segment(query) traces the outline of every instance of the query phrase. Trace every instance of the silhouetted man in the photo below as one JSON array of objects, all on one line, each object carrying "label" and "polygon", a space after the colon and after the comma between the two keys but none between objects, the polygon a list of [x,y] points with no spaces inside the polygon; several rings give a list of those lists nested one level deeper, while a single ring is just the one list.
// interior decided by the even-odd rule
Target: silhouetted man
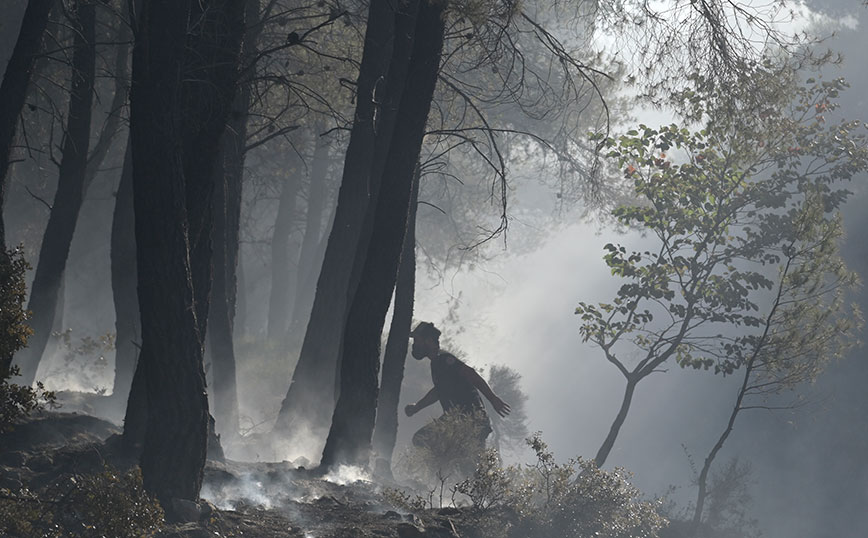
[{"label": "silhouetted man", "polygon": [[[444,413],[457,411],[479,421],[480,441],[483,447],[486,438],[492,430],[479,393],[485,396],[499,415],[505,418],[510,412],[510,406],[496,395],[482,377],[472,368],[451,354],[440,350],[439,338],[441,333],[431,322],[420,322],[410,334],[413,340],[411,353],[415,359],[420,360],[427,357],[431,362],[431,374],[434,387],[415,404],[410,404],[405,407],[405,412],[409,417],[439,400]],[[421,447],[428,445],[427,440],[432,434],[433,427],[429,423],[413,435],[413,444]]]}]

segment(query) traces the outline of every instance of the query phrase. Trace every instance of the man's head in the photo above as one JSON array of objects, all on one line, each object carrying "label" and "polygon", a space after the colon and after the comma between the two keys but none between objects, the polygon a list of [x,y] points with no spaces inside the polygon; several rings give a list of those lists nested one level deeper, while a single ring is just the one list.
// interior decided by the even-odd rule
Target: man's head
[{"label": "man's head", "polygon": [[441,333],[431,322],[420,322],[410,333],[410,337],[414,339],[411,351],[412,355],[415,359],[420,360],[426,357],[432,357],[439,352],[439,337]]}]

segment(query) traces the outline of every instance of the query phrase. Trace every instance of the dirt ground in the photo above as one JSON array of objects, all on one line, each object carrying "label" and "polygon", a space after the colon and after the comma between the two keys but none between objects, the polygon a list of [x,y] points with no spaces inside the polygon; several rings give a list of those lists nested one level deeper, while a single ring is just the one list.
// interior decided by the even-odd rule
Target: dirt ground
[{"label": "dirt ground", "polygon": [[[230,537],[270,538],[275,537],[310,538],[390,537],[405,538],[427,537],[454,538],[479,536],[472,515],[467,511],[453,508],[420,510],[398,509],[389,502],[384,494],[386,486],[367,480],[353,480],[338,473],[321,476],[288,463],[209,462],[206,466],[199,521],[165,526],[156,536],[165,538]],[[23,487],[36,490],[67,474],[98,472],[107,464],[120,470],[130,469],[136,463],[117,449],[120,430],[110,423],[84,414],[43,412],[18,425],[14,431],[0,436],[0,488],[13,491]]]}]

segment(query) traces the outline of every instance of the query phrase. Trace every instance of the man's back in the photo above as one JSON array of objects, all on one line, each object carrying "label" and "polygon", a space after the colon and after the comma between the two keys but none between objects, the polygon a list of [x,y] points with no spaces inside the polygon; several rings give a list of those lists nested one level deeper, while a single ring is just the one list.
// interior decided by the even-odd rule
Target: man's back
[{"label": "man's back", "polygon": [[468,377],[462,370],[470,367],[452,355],[446,352],[440,352],[431,362],[431,370],[432,380],[444,413],[454,409],[468,414],[481,412],[485,414],[484,406],[479,393]]}]

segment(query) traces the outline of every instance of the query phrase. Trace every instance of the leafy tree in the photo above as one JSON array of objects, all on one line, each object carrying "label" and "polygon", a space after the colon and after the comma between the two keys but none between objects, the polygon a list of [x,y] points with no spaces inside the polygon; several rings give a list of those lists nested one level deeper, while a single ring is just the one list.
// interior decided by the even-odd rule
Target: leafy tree
[{"label": "leafy tree", "polygon": [[12,251],[0,251],[0,433],[12,429],[16,420],[41,407],[45,404],[54,404],[54,394],[43,390],[42,383],[37,383],[36,388],[22,384],[16,384],[11,382],[19,373],[18,367],[11,364],[14,353],[24,347],[31,332],[27,324],[28,313],[24,307],[26,291],[24,275],[29,266],[18,250]]},{"label": "leafy tree", "polygon": [[[679,94],[678,100],[687,117],[704,119],[705,127],[695,132],[673,125],[652,129],[644,125],[618,138],[604,140],[607,155],[633,184],[637,202],[614,209],[613,215],[621,224],[643,230],[653,241],[653,249],[629,252],[623,245],[606,244],[605,261],[614,275],[626,280],[610,303],[578,305],[583,339],[596,345],[626,379],[623,402],[595,461],[603,466],[629,411],[636,385],[669,361],[730,376],[739,369],[783,380],[788,372],[805,371],[804,379],[816,374],[819,359],[842,351],[832,340],[836,329],[846,329],[849,310],[843,307],[837,294],[855,283],[837,256],[836,242],[841,232],[836,211],[849,194],[840,184],[868,166],[868,152],[859,122],[827,122],[825,118],[839,92],[847,86],[842,80],[808,81],[805,87],[778,83],[763,69],[755,69],[748,88],[764,87],[767,92],[752,99],[731,99],[732,89],[723,89],[701,75],[693,78],[695,88]],[[763,382],[754,376],[749,384],[759,383],[752,391],[762,393]],[[626,361],[638,352],[638,361]]]}]

